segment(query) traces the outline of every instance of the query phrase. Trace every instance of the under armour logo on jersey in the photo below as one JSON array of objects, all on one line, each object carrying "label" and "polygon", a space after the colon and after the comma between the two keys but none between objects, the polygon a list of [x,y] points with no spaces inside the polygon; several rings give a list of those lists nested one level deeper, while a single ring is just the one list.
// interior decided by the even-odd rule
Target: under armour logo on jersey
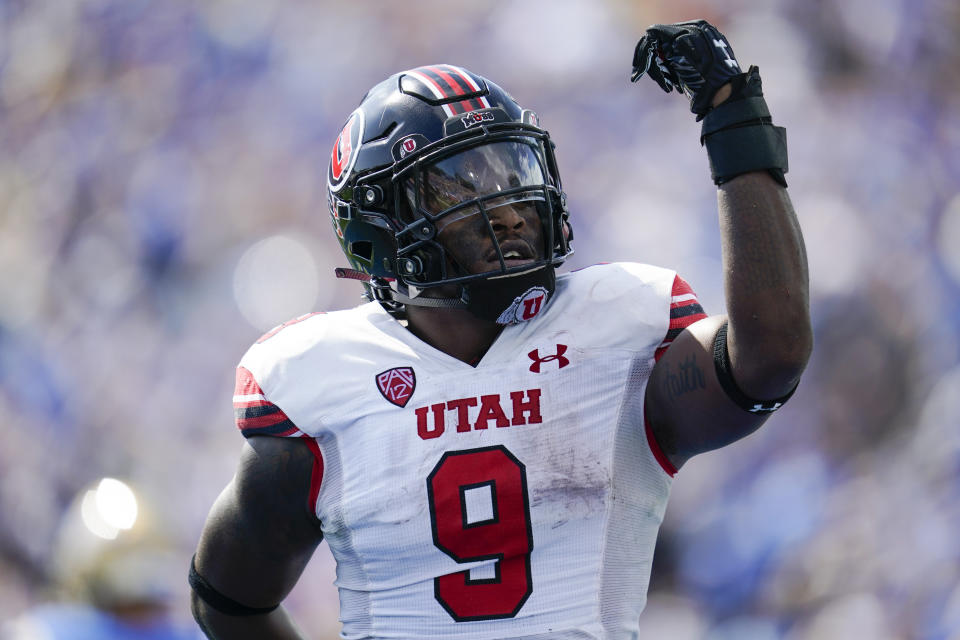
[{"label": "under armour logo on jersey", "polygon": [[713,44],[722,51],[725,57],[724,61],[728,67],[735,68],[739,69],[740,68],[736,60],[728,53],[727,49],[729,45],[725,41],[721,39],[714,39]]},{"label": "under armour logo on jersey", "polygon": [[416,383],[415,373],[411,367],[397,367],[380,373],[376,377],[377,386],[384,398],[393,404],[402,408],[407,404],[415,389]]},{"label": "under armour logo on jersey", "polygon": [[550,362],[557,361],[560,369],[570,364],[570,361],[564,355],[568,348],[568,345],[557,344],[557,353],[541,357],[539,353],[539,349],[534,349],[528,353],[528,357],[534,361],[529,368],[530,372],[540,373],[542,364]]}]

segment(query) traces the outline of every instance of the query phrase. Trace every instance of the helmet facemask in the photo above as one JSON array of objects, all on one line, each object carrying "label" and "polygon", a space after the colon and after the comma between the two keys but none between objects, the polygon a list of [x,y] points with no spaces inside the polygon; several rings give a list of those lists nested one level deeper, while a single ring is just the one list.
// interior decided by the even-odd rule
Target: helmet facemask
[{"label": "helmet facemask", "polygon": [[[397,233],[399,270],[406,284],[422,288],[512,275],[544,266],[553,253],[553,231],[550,213],[550,182],[537,149],[531,142],[505,140],[472,147],[429,162],[419,163],[399,179],[398,217],[407,225]],[[480,260],[464,263],[470,253]],[[506,226],[521,227],[518,231]],[[474,247],[466,243],[484,245]]]},{"label": "helmet facemask", "polygon": [[570,253],[567,245],[558,247],[555,239],[566,213],[552,209],[561,196],[548,166],[542,139],[514,134],[466,146],[459,145],[442,153],[428,156],[397,173],[394,180],[398,217],[405,226],[397,233],[398,271],[406,285],[418,289],[460,284],[459,297],[475,315],[506,325],[532,318],[555,288],[554,266]]}]

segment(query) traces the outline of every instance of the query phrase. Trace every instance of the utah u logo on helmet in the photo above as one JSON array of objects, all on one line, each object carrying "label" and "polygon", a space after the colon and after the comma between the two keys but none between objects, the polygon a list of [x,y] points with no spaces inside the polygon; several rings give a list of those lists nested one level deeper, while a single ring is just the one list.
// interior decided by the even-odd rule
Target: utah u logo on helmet
[{"label": "utah u logo on helmet", "polygon": [[361,144],[363,132],[364,119],[362,110],[358,109],[351,114],[337,138],[333,146],[328,176],[328,185],[331,191],[336,192],[344,185],[355,163]]}]

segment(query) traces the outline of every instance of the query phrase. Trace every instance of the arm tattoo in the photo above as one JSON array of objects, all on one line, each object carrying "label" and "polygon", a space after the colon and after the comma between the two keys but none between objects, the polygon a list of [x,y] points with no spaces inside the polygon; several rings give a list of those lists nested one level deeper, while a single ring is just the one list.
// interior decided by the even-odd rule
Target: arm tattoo
[{"label": "arm tattoo", "polygon": [[665,397],[671,400],[677,397],[699,389],[706,389],[705,375],[702,369],[697,365],[695,355],[690,355],[679,365],[675,373],[667,362],[662,363],[665,367],[661,383]]}]

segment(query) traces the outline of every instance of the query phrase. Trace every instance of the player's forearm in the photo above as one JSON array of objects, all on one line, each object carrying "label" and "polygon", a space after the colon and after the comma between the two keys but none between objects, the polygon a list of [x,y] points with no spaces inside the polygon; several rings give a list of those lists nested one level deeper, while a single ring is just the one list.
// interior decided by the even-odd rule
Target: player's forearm
[{"label": "player's forearm", "polygon": [[304,636],[282,606],[268,614],[249,616],[230,616],[217,612],[195,597],[193,607],[194,618],[207,637],[213,640],[304,640]]},{"label": "player's forearm", "polygon": [[805,367],[812,348],[812,336],[809,313],[808,276],[806,255],[800,228],[786,189],[764,171],[741,175],[720,186],[718,193],[726,300],[729,318],[728,345],[734,377],[745,392],[757,398],[772,398],[781,396],[793,387]]}]

